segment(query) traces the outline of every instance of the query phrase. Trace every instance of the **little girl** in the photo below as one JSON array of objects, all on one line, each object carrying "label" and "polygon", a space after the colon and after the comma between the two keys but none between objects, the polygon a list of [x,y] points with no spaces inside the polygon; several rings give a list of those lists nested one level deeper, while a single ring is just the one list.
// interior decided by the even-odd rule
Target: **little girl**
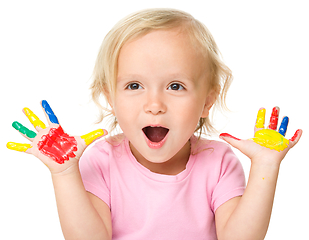
[{"label": "little girl", "polygon": [[[285,155],[300,139],[302,131],[298,130],[290,141],[284,137],[287,126],[288,118],[284,118],[278,132],[277,127],[279,108],[274,107],[269,127],[264,129],[265,109],[259,110],[253,139],[241,140],[225,133],[219,136],[251,159],[252,163],[248,183],[245,189],[245,178],[240,162],[227,144],[200,138],[203,133],[210,134],[214,129],[208,117],[211,107],[224,107],[225,96],[232,79],[230,70],[221,61],[216,43],[206,27],[187,13],[169,9],[150,9],[133,14],[122,20],[107,34],[100,49],[94,72],[94,81],[92,85],[92,95],[95,102],[114,117],[111,131],[119,124],[123,133],[98,142],[85,152],[85,148],[93,141],[107,134],[107,130],[98,130],[80,137],[71,137],[62,130],[57,118],[46,101],[41,103],[46,113],[49,124],[48,128],[27,107],[23,110],[38,132],[37,134],[24,127],[20,123],[14,122],[13,126],[30,140],[31,144],[8,143],[8,148],[33,154],[42,160],[51,171],[60,220],[65,239],[161,239],[205,239],[209,240],[216,239],[263,239],[267,231],[271,213],[279,167]],[[100,103],[100,96],[104,96],[110,107],[105,109]]]}]

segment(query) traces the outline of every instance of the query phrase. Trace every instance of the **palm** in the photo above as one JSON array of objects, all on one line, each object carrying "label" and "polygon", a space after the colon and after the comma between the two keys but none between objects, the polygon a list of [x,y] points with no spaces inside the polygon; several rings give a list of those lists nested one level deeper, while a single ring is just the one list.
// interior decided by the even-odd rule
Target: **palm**
[{"label": "palm", "polygon": [[284,137],[287,130],[288,122],[289,121],[287,117],[284,117],[277,132],[277,126],[279,114],[279,108],[274,108],[271,116],[269,125],[267,129],[264,128],[265,116],[265,109],[260,109],[258,113],[255,128],[255,133],[254,138],[249,139],[245,140],[241,140],[233,137],[227,138],[228,134],[219,135],[233,146],[238,149],[251,159],[266,159],[266,161],[272,161],[281,162],[284,157],[291,148],[297,143],[301,136],[301,130],[296,131],[293,137],[289,140]]},{"label": "palm", "polygon": [[79,136],[72,137],[65,133],[59,123],[57,118],[46,101],[42,101],[42,106],[45,111],[49,125],[48,128],[29,108],[24,108],[23,112],[24,112],[37,131],[36,133],[23,126],[23,125],[17,122],[13,122],[13,127],[19,131],[24,136],[31,141],[31,144],[20,144],[11,142],[7,144],[7,147],[11,149],[28,153],[33,155],[40,159],[50,170],[53,173],[57,173],[62,172],[74,165],[76,165],[83,152],[88,145],[95,140],[107,134],[107,132],[100,129],[79,137]]},{"label": "palm", "polygon": [[41,129],[31,143],[32,147],[27,150],[26,152],[31,154],[38,158],[53,172],[62,172],[67,169],[71,166],[77,163],[80,157],[84,151],[86,147],[86,145],[83,140],[79,137],[74,137],[75,141],[77,142],[76,146],[77,150],[75,151],[74,152],[75,157],[71,158],[69,158],[69,161],[58,162],[54,159],[40,151],[38,147],[38,143],[42,141],[42,137],[47,135],[52,127],[53,128],[57,127],[57,125],[55,124],[51,124],[50,126],[45,129]]}]

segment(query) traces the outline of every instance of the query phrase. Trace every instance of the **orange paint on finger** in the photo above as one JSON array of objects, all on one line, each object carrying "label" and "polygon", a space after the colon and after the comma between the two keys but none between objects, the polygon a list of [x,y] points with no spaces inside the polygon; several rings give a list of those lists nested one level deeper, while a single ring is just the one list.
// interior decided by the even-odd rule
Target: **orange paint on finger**
[{"label": "orange paint on finger", "polygon": [[23,111],[24,113],[27,117],[31,123],[35,128],[38,127],[43,128],[41,129],[45,129],[46,127],[44,123],[28,108],[24,108]]}]

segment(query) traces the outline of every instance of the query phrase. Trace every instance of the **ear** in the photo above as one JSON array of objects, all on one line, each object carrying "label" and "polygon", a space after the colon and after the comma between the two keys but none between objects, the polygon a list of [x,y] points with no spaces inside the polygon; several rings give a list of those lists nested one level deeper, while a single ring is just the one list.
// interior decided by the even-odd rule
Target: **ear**
[{"label": "ear", "polygon": [[109,92],[105,91],[104,90],[104,95],[109,105],[110,105],[112,114],[115,116],[114,109],[114,105],[113,100]]},{"label": "ear", "polygon": [[204,108],[202,113],[201,118],[205,118],[208,117],[209,113],[210,110],[214,103],[215,103],[219,93],[216,89],[214,89],[210,91],[206,98]]}]

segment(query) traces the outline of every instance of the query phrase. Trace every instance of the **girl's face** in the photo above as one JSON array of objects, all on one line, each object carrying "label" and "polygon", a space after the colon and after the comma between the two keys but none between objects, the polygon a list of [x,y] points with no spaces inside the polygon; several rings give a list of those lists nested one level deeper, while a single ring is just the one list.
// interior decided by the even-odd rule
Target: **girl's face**
[{"label": "girl's face", "polygon": [[129,141],[132,152],[139,162],[147,160],[152,163],[165,163],[177,155],[177,159],[188,158],[190,154],[190,145],[189,140],[197,126],[200,117],[207,117],[215,98],[214,94],[208,94],[207,80],[208,70],[204,68],[207,63],[201,53],[197,52],[192,45],[188,36],[175,28],[174,30],[157,30],[149,33],[144,36],[128,42],[121,49],[118,61],[118,70],[116,94],[114,99],[110,103],[120,126]]}]

